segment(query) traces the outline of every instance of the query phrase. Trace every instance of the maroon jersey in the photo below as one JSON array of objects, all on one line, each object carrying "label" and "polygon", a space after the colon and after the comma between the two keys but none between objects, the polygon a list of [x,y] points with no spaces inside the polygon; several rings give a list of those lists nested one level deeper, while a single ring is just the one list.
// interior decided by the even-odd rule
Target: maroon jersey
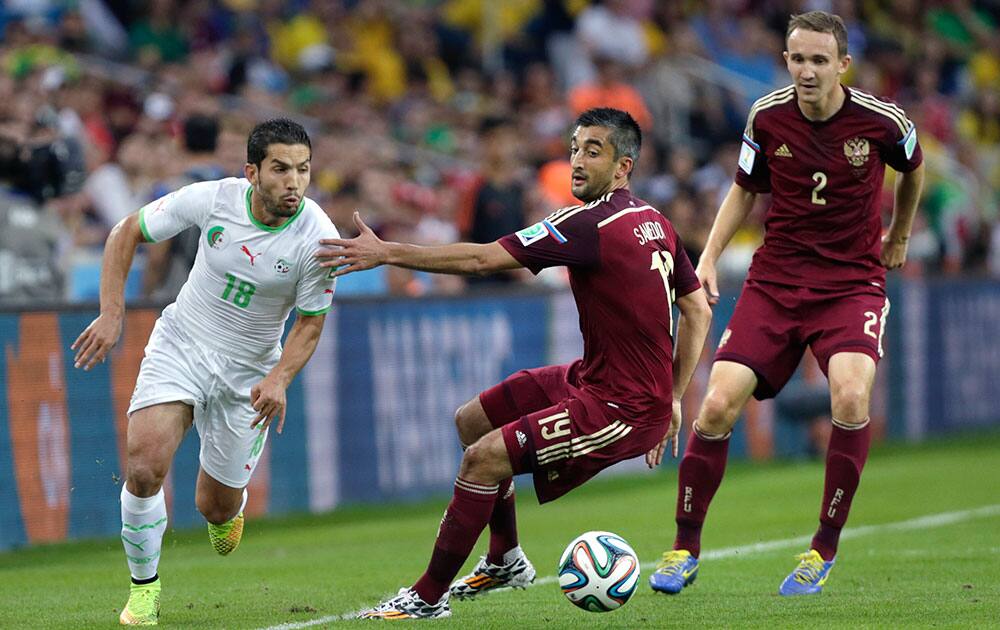
[{"label": "maroon jersey", "polygon": [[743,139],[735,183],[754,193],[773,193],[765,219],[765,241],[755,254],[748,277],[760,281],[824,289],[840,289],[846,286],[873,282],[884,287],[885,271],[880,262],[882,222],[878,205],[886,164],[899,172],[910,172],[923,161],[914,126],[899,107],[853,88],[845,88],[844,106],[828,120],[815,122],[805,118],[798,106],[793,85],[760,98],[751,109]]},{"label": "maroon jersey", "polygon": [[675,298],[690,293],[700,286],[691,264],[671,223],[655,209],[622,188],[588,204],[560,209],[539,223],[497,241],[533,274],[548,266],[568,266],[572,291],[577,304],[584,343],[584,359],[569,374],[570,384],[624,412],[624,420],[636,423],[659,422],[670,415],[672,395],[672,305]]}]

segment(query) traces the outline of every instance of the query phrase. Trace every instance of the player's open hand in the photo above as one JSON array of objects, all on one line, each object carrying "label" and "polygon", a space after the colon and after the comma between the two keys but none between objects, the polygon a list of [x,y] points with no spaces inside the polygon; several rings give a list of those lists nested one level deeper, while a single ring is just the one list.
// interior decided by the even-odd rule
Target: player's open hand
[{"label": "player's open hand", "polygon": [[321,267],[337,267],[332,277],[337,277],[354,272],[373,268],[385,263],[386,243],[377,237],[373,230],[363,222],[359,213],[355,211],[353,217],[354,222],[359,231],[359,235],[352,239],[321,239],[320,244],[328,247],[317,252],[315,256],[320,259],[326,259],[321,263]]},{"label": "player's open hand", "polygon": [[697,266],[695,273],[706,293],[709,304],[713,306],[719,302],[719,293],[717,279],[717,274],[715,266],[702,259]]},{"label": "player's open hand", "polygon": [[104,362],[108,354],[117,343],[122,331],[123,325],[121,316],[102,314],[94,320],[78,337],[71,346],[71,350],[75,350],[74,367],[88,370],[99,362]]},{"label": "player's open hand", "polygon": [[674,400],[670,426],[658,445],[649,451],[646,455],[645,459],[648,467],[653,468],[659,465],[662,461],[663,455],[670,443],[671,449],[672,457],[677,458],[679,450],[679,434],[682,421],[682,413],[681,402],[678,400]]},{"label": "player's open hand", "polygon": [[262,381],[251,388],[251,405],[258,412],[251,424],[251,428],[267,428],[277,418],[277,433],[282,433],[285,418],[286,406],[286,386],[269,373]]},{"label": "player's open hand", "polygon": [[895,239],[887,235],[882,238],[882,246],[880,259],[881,263],[885,268],[890,270],[902,267],[906,259],[908,247],[908,239]]}]

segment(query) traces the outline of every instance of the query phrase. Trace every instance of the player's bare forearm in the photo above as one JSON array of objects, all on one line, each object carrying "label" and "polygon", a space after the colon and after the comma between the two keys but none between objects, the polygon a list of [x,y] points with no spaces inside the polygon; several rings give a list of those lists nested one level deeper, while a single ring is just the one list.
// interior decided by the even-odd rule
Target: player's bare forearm
[{"label": "player's bare forearm", "polygon": [[279,363],[267,374],[263,380],[252,387],[250,392],[251,404],[257,414],[251,422],[251,428],[266,428],[277,419],[277,433],[282,433],[286,412],[286,391],[288,386],[312,355],[320,338],[325,320],[325,315],[306,316],[299,314],[288,335]]},{"label": "player's bare forearm", "polygon": [[121,220],[112,230],[105,244],[100,283],[100,315],[77,337],[70,349],[75,351],[74,367],[88,370],[99,362],[103,362],[112,348],[116,345],[122,331],[124,312],[124,285],[137,245],[144,240],[139,225],[138,216],[134,213]]},{"label": "player's bare forearm", "polygon": [[758,195],[743,188],[734,182],[722,203],[714,221],[702,255],[700,259],[713,266],[723,251],[751,211]]},{"label": "player's bare forearm", "polygon": [[144,240],[139,223],[137,212],[124,217],[111,231],[105,245],[102,261],[100,284],[100,309],[102,314],[122,316],[124,312],[124,286],[137,246]]},{"label": "player's bare forearm", "polygon": [[702,353],[712,320],[712,311],[703,289],[699,289],[678,299],[677,304],[680,312],[675,343],[675,353],[673,365],[673,399],[680,400],[686,391]]},{"label": "player's bare forearm", "polygon": [[440,273],[471,275],[486,275],[506,270],[518,269],[523,266],[497,242],[487,244],[461,243],[428,247],[402,243],[389,243],[387,263],[397,266],[415,270]]},{"label": "player's bare forearm", "polygon": [[925,171],[923,163],[909,173],[897,173],[894,195],[894,212],[887,235],[887,240],[894,242],[906,242],[909,238],[923,187]]},{"label": "player's bare forearm", "polygon": [[382,241],[360,217],[356,211],[353,218],[360,235],[352,239],[321,239],[320,244],[328,247],[315,253],[323,267],[336,267],[333,278],[386,264],[417,270],[440,273],[472,275],[483,275],[523,267],[519,262],[497,242],[486,244],[460,243],[440,246],[422,246]]},{"label": "player's bare forearm", "polygon": [[325,315],[317,315],[309,316],[298,314],[284,345],[281,358],[269,375],[273,375],[282,386],[287,387],[312,356],[320,339],[325,320]]}]

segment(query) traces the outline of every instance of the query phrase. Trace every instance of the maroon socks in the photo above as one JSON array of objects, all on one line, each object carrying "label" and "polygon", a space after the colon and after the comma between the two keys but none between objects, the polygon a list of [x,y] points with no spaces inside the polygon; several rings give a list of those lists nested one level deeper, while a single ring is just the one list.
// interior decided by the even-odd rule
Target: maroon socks
[{"label": "maroon socks", "polygon": [[709,505],[722,480],[726,465],[730,435],[705,437],[695,427],[687,443],[686,449],[679,468],[679,488],[676,511],[677,534],[673,548],[687,550],[695,557],[699,557],[701,531]]},{"label": "maroon socks", "polygon": [[825,561],[831,561],[836,554],[841,531],[847,519],[851,503],[860,481],[861,474],[867,458],[871,436],[869,423],[867,419],[861,426],[846,425],[834,420],[827,453],[824,492],[820,513],[820,525],[812,541],[812,548],[819,552]]},{"label": "maroon socks", "polygon": [[518,539],[516,525],[515,498],[513,477],[500,481],[497,496],[491,517],[489,521],[490,535],[489,551],[487,557],[488,561],[496,565],[504,565],[504,554],[518,545]]},{"label": "maroon socks", "polygon": [[442,519],[437,538],[427,570],[415,584],[413,588],[424,601],[430,604],[437,603],[447,590],[468,557],[494,511],[497,498],[498,486],[480,484],[457,478],[453,498]]}]

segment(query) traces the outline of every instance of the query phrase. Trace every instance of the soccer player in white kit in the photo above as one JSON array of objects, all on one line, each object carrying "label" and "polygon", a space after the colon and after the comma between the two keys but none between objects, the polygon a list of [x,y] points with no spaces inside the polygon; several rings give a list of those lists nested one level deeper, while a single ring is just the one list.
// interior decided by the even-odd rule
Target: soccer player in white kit
[{"label": "soccer player in white kit", "polygon": [[[75,367],[87,369],[104,360],[122,332],[125,280],[138,243],[163,241],[194,225],[201,231],[196,261],[175,302],[164,309],[150,336],[129,408],[126,475],[121,494],[122,538],[132,578],[129,601],[119,617],[122,625],[154,625],[158,622],[160,586],[157,568],[167,517],[162,484],[185,431],[194,423],[200,436],[200,466],[196,490],[196,505],[208,522],[211,545],[223,556],[234,550],[241,540],[247,486],[273,421],[281,433],[284,422],[287,386],[313,353],[332,302],[335,279],[313,256],[321,238],[337,238],[337,230],[322,209],[304,195],[310,180],[311,143],[303,127],[287,119],[277,119],[258,124],[249,135],[245,177],[191,184],[145,206],[116,225],[106,241],[101,273],[100,314],[74,342]],[[280,340],[286,319],[294,306],[298,315],[282,350]]]}]

